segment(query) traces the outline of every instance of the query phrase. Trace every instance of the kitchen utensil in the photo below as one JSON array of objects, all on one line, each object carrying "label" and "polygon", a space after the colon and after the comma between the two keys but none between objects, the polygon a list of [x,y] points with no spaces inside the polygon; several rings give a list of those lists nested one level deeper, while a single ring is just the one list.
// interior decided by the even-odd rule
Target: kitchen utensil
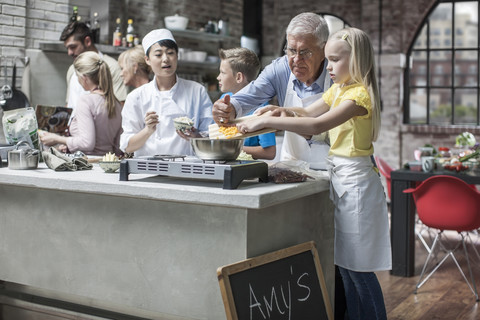
[{"label": "kitchen utensil", "polygon": [[192,138],[190,140],[196,156],[202,160],[215,161],[226,161],[235,160],[238,156],[242,150],[243,144],[243,139],[220,139],[198,138]]},{"label": "kitchen utensil", "polygon": [[159,155],[159,156],[144,158],[134,158],[124,159],[120,165],[120,181],[129,181],[129,174],[150,174],[185,179],[186,181],[191,180],[223,181],[223,189],[236,189],[243,180],[258,178],[262,182],[268,182],[268,164],[262,161],[203,161],[199,159],[185,159],[182,156],[168,159],[168,155]]},{"label": "kitchen utensil", "polygon": [[[2,107],[4,111],[22,108],[29,108],[30,104],[27,98],[24,93],[16,88],[16,57],[13,64],[12,84],[11,86],[5,85],[1,89],[3,97],[2,102]],[[5,67],[5,78],[7,77],[6,70],[6,64]]]},{"label": "kitchen utensil", "polygon": [[[260,130],[253,132],[244,133],[238,132],[235,136],[229,139],[239,139],[237,138],[243,139],[249,137],[256,136],[262,134],[274,132],[277,130],[269,128],[265,128]],[[209,139],[226,139],[226,136],[220,132],[218,124],[214,123],[214,124],[209,125]],[[242,123],[243,122],[248,121],[259,116],[255,115],[251,115],[243,117],[237,118],[229,121],[229,123],[234,124]],[[260,116],[266,116],[270,113],[268,112],[261,115]]]},{"label": "kitchen utensil", "polygon": [[187,27],[189,19],[186,17],[181,16],[177,14],[173,16],[166,16],[164,19],[166,28],[168,29],[185,30]]},{"label": "kitchen utensil", "polygon": [[8,152],[8,165],[9,169],[36,169],[38,165],[39,157],[39,151],[30,147],[27,141],[21,141],[16,144],[15,149]]}]

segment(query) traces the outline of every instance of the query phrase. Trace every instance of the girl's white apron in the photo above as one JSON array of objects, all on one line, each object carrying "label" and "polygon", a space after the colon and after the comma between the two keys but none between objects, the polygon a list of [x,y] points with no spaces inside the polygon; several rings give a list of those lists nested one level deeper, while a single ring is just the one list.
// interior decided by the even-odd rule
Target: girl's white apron
[{"label": "girl's white apron", "polygon": [[387,206],[383,187],[379,176],[369,156],[348,158],[335,156],[328,156],[327,163],[330,179],[330,197],[335,205],[335,237],[334,258],[335,264],[350,270],[361,272],[391,270],[391,250]]}]

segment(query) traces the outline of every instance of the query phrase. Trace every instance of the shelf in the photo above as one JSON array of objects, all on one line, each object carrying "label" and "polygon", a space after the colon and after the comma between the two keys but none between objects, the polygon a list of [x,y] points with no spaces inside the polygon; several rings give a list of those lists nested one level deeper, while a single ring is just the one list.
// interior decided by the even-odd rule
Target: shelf
[{"label": "shelf", "polygon": [[178,69],[187,69],[185,68],[191,69],[210,70],[214,70],[218,72],[220,64],[219,62],[206,62],[208,61],[202,62],[196,62],[184,60],[179,60],[178,63]]},{"label": "shelf", "polygon": [[[48,42],[40,43],[40,48],[42,51],[57,52],[61,52],[66,53],[66,49],[64,45],[64,43],[59,41],[60,42]],[[95,47],[101,52],[107,54],[114,55],[118,55],[122,52],[128,49],[129,48],[123,47],[117,47],[108,45],[100,44],[95,44]]]},{"label": "shelf", "polygon": [[174,36],[190,38],[199,40],[208,41],[222,42],[223,41],[239,41],[236,38],[219,34],[208,33],[199,31],[191,30],[184,30],[170,29],[170,30]]}]

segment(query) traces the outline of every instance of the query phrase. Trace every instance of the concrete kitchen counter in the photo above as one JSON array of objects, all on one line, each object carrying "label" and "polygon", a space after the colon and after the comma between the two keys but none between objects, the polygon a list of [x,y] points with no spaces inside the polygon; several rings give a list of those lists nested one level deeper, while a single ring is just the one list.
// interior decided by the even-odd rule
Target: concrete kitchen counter
[{"label": "concrete kitchen counter", "polygon": [[215,270],[220,266],[311,240],[316,241],[332,304],[334,291],[333,241],[333,206],[328,196],[328,180],[289,184],[260,183],[255,181],[245,181],[235,190],[223,190],[221,182],[198,181],[146,175],[130,174],[130,181],[119,181],[119,174],[106,174],[95,164],[93,170],[73,172],[55,172],[41,165],[38,170],[12,170],[0,168],[1,209],[0,214],[0,280],[5,281],[4,289],[124,314],[153,319],[226,319]]}]

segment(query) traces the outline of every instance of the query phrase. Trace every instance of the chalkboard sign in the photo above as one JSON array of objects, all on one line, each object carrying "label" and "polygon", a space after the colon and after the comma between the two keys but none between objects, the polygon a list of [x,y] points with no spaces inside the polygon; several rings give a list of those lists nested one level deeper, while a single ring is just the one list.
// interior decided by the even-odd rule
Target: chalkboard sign
[{"label": "chalkboard sign", "polygon": [[218,268],[217,274],[228,320],[291,320],[295,319],[310,320],[328,319],[333,320],[333,312],[331,307],[319,258],[314,242],[308,242]]}]

